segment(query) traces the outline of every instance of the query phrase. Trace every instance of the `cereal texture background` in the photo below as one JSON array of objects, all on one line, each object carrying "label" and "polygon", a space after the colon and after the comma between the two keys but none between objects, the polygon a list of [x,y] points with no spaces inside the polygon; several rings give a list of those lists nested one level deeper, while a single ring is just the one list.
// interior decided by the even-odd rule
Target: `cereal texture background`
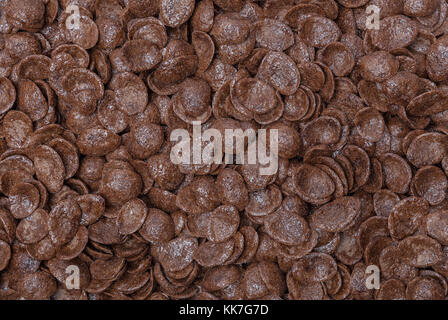
[{"label": "cereal texture background", "polygon": [[[33,299],[152,299],[318,299],[419,299],[442,300],[447,298],[448,256],[448,3],[443,0],[0,0],[0,300]],[[172,131],[180,128],[192,133],[194,123],[224,134],[226,129],[278,130],[278,169],[274,174],[260,175],[261,164],[175,164],[170,156]]]}]

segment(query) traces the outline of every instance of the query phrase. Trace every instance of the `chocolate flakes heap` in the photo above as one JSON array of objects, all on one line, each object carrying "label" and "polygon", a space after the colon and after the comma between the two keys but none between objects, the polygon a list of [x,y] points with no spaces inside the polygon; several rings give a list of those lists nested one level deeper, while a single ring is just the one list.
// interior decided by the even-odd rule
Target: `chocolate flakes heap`
[{"label": "chocolate flakes heap", "polygon": [[[448,3],[442,0],[19,0],[0,1],[0,299],[434,299],[446,299],[448,270]],[[277,129],[279,134],[278,172],[260,176],[257,165],[241,164],[177,165],[170,160],[170,133],[176,129],[191,130],[195,121],[205,129]],[[380,289],[368,287],[366,269],[373,265],[380,269]],[[370,5],[379,8],[379,28],[368,28]],[[79,271],[79,287],[73,288],[68,281],[73,268]]]}]

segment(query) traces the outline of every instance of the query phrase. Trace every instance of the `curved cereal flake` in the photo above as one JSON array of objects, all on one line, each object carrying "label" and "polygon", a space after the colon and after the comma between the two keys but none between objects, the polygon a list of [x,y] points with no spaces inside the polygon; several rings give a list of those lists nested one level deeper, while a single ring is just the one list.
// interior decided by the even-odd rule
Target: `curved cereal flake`
[{"label": "curved cereal flake", "polygon": [[299,241],[296,245],[290,246],[279,244],[276,250],[278,250],[277,254],[278,258],[291,259],[293,260],[302,258],[313,250],[317,246],[319,239],[319,235],[317,231],[312,230],[308,236]]},{"label": "curved cereal flake", "polygon": [[64,178],[67,179],[71,178],[75,175],[78,170],[79,166],[79,160],[78,151],[76,147],[70,142],[62,138],[55,138],[47,143],[47,145],[57,152],[61,158],[63,162],[66,174]]},{"label": "curved cereal flake", "polygon": [[335,187],[333,180],[325,172],[318,168],[307,164],[302,164],[299,168],[295,173],[293,177],[295,191],[304,201],[318,204],[322,204],[328,202],[330,197],[334,193]]},{"label": "curved cereal flake", "polygon": [[264,190],[255,191],[249,194],[249,201],[245,209],[246,213],[252,216],[266,216],[270,214],[276,210],[281,204],[282,198],[281,191],[277,187],[273,186],[269,186]]},{"label": "curved cereal flake", "polygon": [[319,91],[324,88],[325,82],[325,74],[321,67],[317,64],[312,62],[307,62],[299,64],[298,67],[301,77],[301,82],[303,86],[307,86],[310,89],[315,92]]},{"label": "curved cereal flake", "polygon": [[378,159],[374,158],[372,159],[371,160],[371,170],[369,178],[367,182],[363,187],[363,190],[370,193],[374,193],[381,190],[383,183],[384,178],[383,175],[381,162]]},{"label": "curved cereal flake", "polygon": [[335,294],[341,289],[342,285],[342,278],[340,273],[338,272],[336,272],[336,273],[333,277],[329,279],[324,282],[326,290],[329,295],[333,295]]},{"label": "curved cereal flake", "polygon": [[309,122],[303,130],[302,135],[303,142],[305,147],[310,147],[316,145],[330,145],[334,144],[338,142],[341,136],[342,130],[340,122],[335,118],[327,116],[323,116]]},{"label": "curved cereal flake", "polygon": [[235,44],[220,44],[217,48],[218,54],[221,59],[225,62],[231,64],[235,64],[243,61],[248,58],[251,52],[255,46],[255,36],[252,32],[245,40],[239,43]]},{"label": "curved cereal flake", "polygon": [[0,270],[3,271],[8,265],[11,258],[11,249],[9,244],[2,240],[0,240],[0,254],[1,252],[0,259]]},{"label": "curved cereal flake", "polygon": [[355,197],[342,197],[326,204],[315,211],[314,211],[310,217],[310,226],[329,232],[336,232],[345,231],[351,224],[356,217],[360,214],[361,206],[359,199]]},{"label": "curved cereal flake", "polygon": [[159,47],[148,40],[139,39],[137,40],[132,40],[128,41],[124,44],[122,49],[125,60],[128,65],[133,72],[140,72],[149,70],[153,68],[162,60],[162,56]]},{"label": "curved cereal flake", "polygon": [[115,102],[118,108],[127,115],[131,116],[144,111],[147,105],[148,101],[148,95],[147,88],[142,80],[133,73],[125,72],[113,76],[109,85],[110,89],[114,90],[115,96]]},{"label": "curved cereal flake", "polygon": [[[24,80],[19,83],[17,94],[17,99],[18,109],[24,112],[34,121],[40,120],[44,118],[48,111],[49,106],[49,102],[42,91],[36,83],[30,80]],[[51,92],[51,88],[47,90]]]},{"label": "curved cereal flake", "polygon": [[447,250],[445,246],[442,250],[442,258],[437,264],[433,266],[433,269],[441,275],[446,276],[447,268]]},{"label": "curved cereal flake", "polygon": [[278,130],[278,151],[279,157],[287,159],[295,158],[302,148],[302,142],[299,134],[297,130],[284,124],[279,123],[275,123],[268,126],[267,130],[269,132],[272,130]]},{"label": "curved cereal flake", "polygon": [[283,51],[287,49],[293,45],[294,41],[294,37],[292,31],[289,26],[277,20],[266,19],[256,24],[256,41],[260,47],[278,51]]},{"label": "curved cereal flake", "polygon": [[406,289],[406,299],[411,300],[443,300],[445,296],[443,287],[438,280],[428,276],[420,276],[413,279],[408,285]]},{"label": "curved cereal flake", "polygon": [[379,30],[370,30],[372,44],[382,50],[388,51],[399,48],[405,48],[413,42],[417,36],[418,31],[418,27],[416,22],[405,16],[401,15],[397,15],[393,16],[387,17],[380,21],[381,26]]},{"label": "curved cereal flake", "polygon": [[303,283],[298,281],[294,279],[291,273],[288,273],[286,277],[286,283],[292,299],[297,300],[323,300],[325,296],[324,287],[322,283],[318,282]]},{"label": "curved cereal flake", "polygon": [[94,50],[92,53],[92,61],[89,67],[91,71],[93,69],[97,72],[103,83],[106,83],[110,80],[112,71],[111,68],[110,61],[108,58],[102,51],[98,50]]},{"label": "curved cereal flake", "polygon": [[381,140],[384,134],[385,128],[385,122],[383,116],[378,111],[373,108],[366,108],[359,111],[356,115],[354,120],[354,124],[356,125],[358,133],[365,139],[371,142],[377,142]]},{"label": "curved cereal flake", "polygon": [[284,16],[284,20],[290,27],[295,28],[301,28],[305,19],[311,16],[325,16],[325,11],[319,6],[315,4],[308,4],[302,3],[304,4],[299,4],[292,7],[288,10]]},{"label": "curved cereal flake", "polygon": [[297,245],[309,235],[310,229],[308,224],[304,218],[293,212],[288,212],[281,208],[280,207],[277,211],[272,214],[267,216],[264,220],[265,232],[271,237],[277,241],[285,245],[292,246]]},{"label": "curved cereal flake", "polygon": [[322,63],[318,62],[317,64],[318,64],[324,73],[325,75],[325,81],[319,92],[319,94],[324,102],[330,102],[335,93],[335,77],[333,73],[329,67]]},{"label": "curved cereal flake", "polygon": [[216,187],[214,183],[214,180],[208,177],[198,177],[189,184],[181,189],[178,194],[176,199],[176,203],[178,207],[189,213],[193,214],[197,214],[213,210],[219,205],[219,200],[216,194]]},{"label": "curved cereal flake", "polygon": [[215,52],[215,46],[213,41],[210,36],[206,33],[201,31],[195,31],[192,35],[192,44],[198,57],[198,72],[203,72],[207,70],[211,63]]},{"label": "curved cereal flake", "polygon": [[216,242],[221,242],[225,241],[230,238],[235,234],[238,229],[240,221],[238,210],[234,207],[225,205],[226,206],[221,206],[212,211],[208,219],[207,228],[206,234],[209,241]]},{"label": "curved cereal flake", "polygon": [[343,6],[347,8],[356,8],[361,7],[370,1],[364,0],[337,0],[337,2],[341,4]]},{"label": "curved cereal flake", "polygon": [[289,121],[298,121],[302,119],[307,113],[310,107],[310,101],[306,93],[302,88],[298,88],[295,94],[287,96],[285,99],[285,109],[283,115],[284,118]]},{"label": "curved cereal flake", "polygon": [[261,262],[256,264],[252,264],[245,272],[242,277],[241,284],[247,298],[249,299],[260,298],[266,295],[271,292],[274,294],[282,294],[285,289],[285,285],[283,284],[284,278],[278,267],[274,263],[270,262]]},{"label": "curved cereal flake", "polygon": [[49,213],[48,227],[49,231],[49,236],[52,242],[56,245],[62,245],[68,243],[75,236],[78,229],[81,218],[81,211],[79,207],[74,200],[68,199],[59,202]]},{"label": "curved cereal flake", "polygon": [[384,282],[379,290],[376,294],[375,298],[377,299],[375,300],[406,300],[406,284],[401,281],[397,279],[391,279]]},{"label": "curved cereal flake", "polygon": [[223,0],[213,0],[213,1],[215,4],[216,5],[224,10],[229,11],[237,11],[241,10],[243,3],[243,1],[241,0],[229,0],[231,1]]},{"label": "curved cereal flake", "polygon": [[107,90],[103,98],[98,105],[97,117],[102,126],[111,131],[115,133],[119,133],[123,131],[127,128],[128,124],[128,120],[126,114],[120,110],[115,102],[115,94],[111,91]]},{"label": "curved cereal flake", "polygon": [[74,106],[81,112],[86,114],[90,114],[94,111],[96,104],[104,95],[104,87],[100,78],[94,73],[82,68],[76,68],[67,72],[62,79],[62,89],[66,91],[67,102]]},{"label": "curved cereal flake", "polygon": [[3,132],[7,145],[11,148],[21,148],[25,146],[26,141],[33,131],[33,126],[30,118],[24,113],[20,111],[12,110],[6,114],[2,120],[3,128]]},{"label": "curved cereal flake", "polygon": [[0,97],[1,95],[0,102],[0,114],[1,114],[5,113],[13,107],[14,103],[16,100],[16,90],[14,86],[11,81],[7,78],[5,77],[1,77],[0,80]]},{"label": "curved cereal flake", "polygon": [[[244,114],[265,114],[274,109],[277,103],[275,91],[271,86],[264,81],[252,78],[245,78],[237,81],[231,89],[231,100],[235,108],[240,112]],[[258,94],[263,91],[263,94]]]},{"label": "curved cereal flake", "polygon": [[430,46],[427,52],[426,61],[426,70],[430,79],[434,81],[442,81],[447,79],[448,77],[445,66],[446,66],[448,62],[446,58],[445,58],[443,54],[447,48],[448,42],[448,37],[442,36],[434,43]]},{"label": "curved cereal flake", "polygon": [[413,183],[417,195],[422,197],[428,201],[430,205],[436,205],[442,202],[445,198],[445,191],[447,187],[447,180],[446,176],[443,171],[439,168],[434,166],[427,166],[419,169],[415,174]]},{"label": "curved cereal flake", "polygon": [[[186,79],[180,86],[180,91],[172,98],[172,105],[174,113],[183,121],[189,124],[193,124],[194,120],[203,123],[207,121],[212,113],[212,109],[210,108],[211,94],[211,89],[207,83],[207,82],[201,79]],[[196,97],[194,99],[190,98],[194,96]]]},{"label": "curved cereal flake", "polygon": [[427,236],[423,235],[417,235],[415,236],[411,236],[406,238],[399,243],[398,248],[403,254],[403,258],[409,265],[420,268],[425,268],[437,264],[442,258],[442,252],[441,245],[435,240]]},{"label": "curved cereal flake", "polygon": [[65,284],[67,283],[66,281],[69,276],[69,274],[65,272],[69,266],[76,266],[79,270],[79,286],[82,291],[87,288],[91,280],[91,276],[89,271],[89,267],[87,263],[79,258],[76,258],[69,261],[60,260],[60,259],[55,258],[49,260],[46,264],[49,272],[53,277],[57,279],[60,284],[63,284],[63,288],[66,288]]},{"label": "curved cereal flake", "polygon": [[159,5],[160,11],[160,17],[162,22],[166,25],[173,28],[179,26],[184,23],[190,18],[193,13],[195,6],[195,1],[191,0],[161,0]]},{"label": "curved cereal flake", "polygon": [[55,48],[51,53],[51,58],[53,59],[57,57],[57,55],[61,54],[62,53],[66,53],[76,60],[78,66],[82,68],[87,68],[89,65],[90,57],[88,52],[83,48],[78,45],[74,44],[62,44]]},{"label": "curved cereal flake", "polygon": [[397,103],[404,104],[418,95],[420,87],[420,82],[418,76],[412,73],[405,71],[401,71],[396,74],[382,83],[382,87],[383,91],[390,100]]},{"label": "curved cereal flake", "polygon": [[78,138],[76,143],[79,149],[80,153],[85,155],[92,156],[103,156],[115,150],[119,145],[121,140],[120,137],[111,131],[100,127],[93,127],[82,131]]},{"label": "curved cereal flake", "polygon": [[88,226],[89,239],[90,239],[101,244],[110,245],[119,243],[123,241],[123,236],[119,232],[116,222],[116,219],[112,218],[108,218],[102,217],[96,222]]},{"label": "curved cereal flake", "polygon": [[364,253],[364,259],[368,265],[379,265],[379,262],[380,256],[383,250],[393,244],[393,240],[389,237],[383,237],[379,236],[372,239],[366,247]]},{"label": "curved cereal flake", "polygon": [[40,194],[38,189],[30,183],[18,183],[13,186],[9,193],[9,201],[10,211],[13,216],[17,219],[23,219],[31,215],[38,207],[40,203]]},{"label": "curved cereal flake", "polygon": [[147,208],[145,204],[142,200],[138,199],[133,199],[124,204],[121,209],[118,217],[117,222],[120,233],[125,234],[131,234],[139,230],[145,221],[147,214]]},{"label": "curved cereal flake", "polygon": [[424,226],[425,224],[426,233],[431,237],[439,241],[442,245],[446,245],[448,240],[446,232],[444,231],[447,225],[448,213],[446,210],[439,210],[430,213],[426,216]]},{"label": "curved cereal flake", "polygon": [[447,96],[443,91],[437,90],[431,90],[413,98],[406,107],[406,111],[413,116],[427,116],[442,112],[447,110],[446,104],[447,100]]},{"label": "curved cereal flake", "polygon": [[147,83],[150,88],[157,93],[162,95],[173,94],[179,90],[178,85],[189,76],[196,72],[198,64],[198,59],[196,55],[186,55],[164,61],[148,76]]},{"label": "curved cereal flake", "polygon": [[386,237],[390,235],[390,232],[388,226],[388,219],[385,217],[374,216],[369,218],[362,223],[359,228],[359,238],[358,240],[361,247],[364,250],[369,243],[376,237]]},{"label": "curved cereal flake", "polygon": [[355,63],[355,59],[351,50],[347,46],[340,42],[333,42],[330,43],[322,49],[321,56],[322,62],[328,66],[335,76],[341,77],[346,76],[350,73],[354,67]]},{"label": "curved cereal flake", "polygon": [[75,235],[70,242],[61,247],[57,254],[57,258],[63,260],[70,260],[74,259],[80,255],[84,250],[88,242],[88,232],[87,227],[81,226]]},{"label": "curved cereal flake", "polygon": [[235,263],[244,251],[244,237],[241,232],[236,232],[233,237],[234,241],[234,248],[232,253],[230,257],[225,261],[225,265],[230,265]]},{"label": "curved cereal flake", "polygon": [[419,168],[424,166],[438,164],[442,160],[446,153],[446,137],[439,133],[425,133],[418,136],[413,139],[409,146],[406,154],[407,158],[415,167]]},{"label": "curved cereal flake", "polygon": [[90,264],[89,268],[93,279],[100,280],[116,280],[122,270],[125,266],[125,259],[116,257],[106,260],[97,259]]},{"label": "curved cereal flake", "polygon": [[231,265],[232,266],[219,266],[208,270],[204,277],[202,284],[203,288],[211,292],[217,291],[225,288],[239,279],[241,274],[239,269],[235,266]]},{"label": "curved cereal flake", "polygon": [[50,68],[51,60],[47,56],[41,55],[30,55],[20,61],[14,68],[15,68],[11,77],[17,77],[17,80],[23,79],[27,79],[35,81],[36,80],[44,80],[50,78]]},{"label": "curved cereal flake", "polygon": [[16,222],[14,218],[10,212],[4,209],[0,209],[0,224],[2,232],[2,240],[11,243],[13,242],[15,238],[16,228]]},{"label": "curved cereal flake", "polygon": [[316,230],[319,235],[319,240],[316,246],[315,251],[318,252],[330,254],[333,254],[336,250],[339,244],[340,240],[340,234],[338,233],[332,233],[316,229],[318,230]]},{"label": "curved cereal flake", "polygon": [[87,195],[82,195],[76,198],[75,199],[82,212],[81,220],[80,224],[86,226],[94,223],[98,221],[98,220],[103,214],[105,210],[105,200],[101,196],[92,194],[85,194]]},{"label": "curved cereal flake", "polygon": [[376,215],[386,217],[388,218],[396,204],[400,201],[400,197],[395,193],[388,189],[384,189],[377,192],[373,195],[373,202],[374,208]]},{"label": "curved cereal flake", "polygon": [[360,70],[361,75],[365,80],[373,82],[381,82],[390,78],[395,75],[398,71],[399,67],[399,61],[391,54],[385,51],[376,51],[364,56],[359,60]]},{"label": "curved cereal flake", "polygon": [[37,178],[45,185],[50,193],[55,193],[61,190],[64,182],[65,170],[63,162],[61,158],[55,150],[50,147],[42,145],[34,149],[33,160]]},{"label": "curved cereal flake", "polygon": [[257,232],[254,228],[250,227],[242,227],[241,226],[240,231],[244,238],[244,249],[243,251],[235,263],[237,264],[250,263],[254,257],[258,248],[259,242],[259,237]]},{"label": "curved cereal flake", "polygon": [[219,243],[209,242],[205,242],[199,245],[194,255],[194,259],[196,260],[198,264],[204,267],[212,267],[217,266],[223,264],[232,254],[234,249],[235,243],[235,239],[231,238],[224,242]]},{"label": "curved cereal flake", "polygon": [[45,210],[39,209],[35,211],[34,210],[33,214],[24,219],[21,220],[17,227],[16,232],[17,237],[21,242],[25,244],[29,244],[38,242],[47,236],[48,232],[48,227],[49,215]]},{"label": "curved cereal flake", "polygon": [[337,267],[336,262],[330,255],[322,253],[311,253],[300,259],[294,263],[291,270],[292,274],[296,279],[305,283],[314,282],[324,281],[328,280],[334,276],[337,272]]},{"label": "curved cereal flake", "polygon": [[160,148],[163,143],[163,128],[157,124],[142,122],[131,126],[131,130],[127,141],[125,141],[125,145],[126,145],[130,154],[136,158],[142,160],[147,158],[156,153]]},{"label": "curved cereal flake", "polygon": [[56,292],[57,288],[56,282],[53,277],[49,274],[45,272],[41,271],[37,271],[37,272],[25,275],[19,279],[17,285],[19,294],[27,299],[34,300],[44,300],[48,299]]},{"label": "curved cereal flake", "polygon": [[300,84],[300,74],[293,60],[285,54],[278,52],[271,51],[265,55],[259,67],[257,76],[269,83],[283,95],[291,95],[296,92]]},{"label": "curved cereal flake", "polygon": [[206,32],[210,31],[213,25],[214,19],[214,8],[212,0],[202,0],[197,3],[195,10],[191,19],[191,26],[194,31],[199,31]]},{"label": "curved cereal flake", "polygon": [[[173,219],[166,213],[158,209],[151,208],[146,215],[146,219],[141,226],[139,233],[144,239],[153,243],[158,243],[170,241],[174,236],[175,229]],[[143,209],[143,203],[140,203]]]},{"label": "curved cereal flake", "polygon": [[323,9],[325,13],[325,14],[329,19],[333,19],[333,20],[337,19],[338,15],[338,11],[343,8],[339,8],[337,2],[333,0],[328,1],[322,0],[312,0],[311,3],[313,3],[317,5]]},{"label": "curved cereal flake", "polygon": [[306,42],[307,44],[316,48],[323,48],[331,42],[335,42],[339,40],[341,36],[341,32],[339,28],[335,22],[325,17],[317,16],[311,16],[303,22],[303,26],[299,34]]},{"label": "curved cereal flake", "polygon": [[410,167],[408,163],[401,157],[395,154],[389,153],[381,156],[379,160],[381,161],[384,179],[384,183],[387,188],[393,192],[400,194],[404,194],[408,191],[412,176],[412,172]]},{"label": "curved cereal flake", "polygon": [[80,27],[78,28],[68,29],[66,34],[71,41],[76,44],[85,49],[90,49],[94,47],[97,43],[99,38],[99,32],[98,27],[94,21],[89,17],[81,14],[79,20]]},{"label": "curved cereal flake", "polygon": [[381,83],[376,82],[372,82],[364,80],[361,80],[358,84],[358,89],[359,95],[368,106],[377,110],[383,112],[387,111],[387,107],[391,102],[390,98],[383,92]]},{"label": "curved cereal flake", "polygon": [[[343,155],[347,157],[352,165],[354,170],[354,174],[355,184],[353,188],[355,190],[361,187],[367,183],[370,173],[371,162],[369,157],[365,151],[359,147],[354,145],[347,145],[343,150]],[[384,171],[384,165],[383,168]]]},{"label": "curved cereal flake", "polygon": [[223,204],[233,205],[240,211],[247,207],[249,199],[248,191],[243,178],[237,171],[227,168],[226,168],[220,172],[216,180],[216,186],[218,194],[220,199]]},{"label": "curved cereal flake", "polygon": [[189,237],[178,237],[164,244],[162,244],[157,248],[158,254],[158,258],[160,262],[166,271],[178,271],[183,269],[187,266],[193,261],[193,257],[198,247],[197,239]]}]

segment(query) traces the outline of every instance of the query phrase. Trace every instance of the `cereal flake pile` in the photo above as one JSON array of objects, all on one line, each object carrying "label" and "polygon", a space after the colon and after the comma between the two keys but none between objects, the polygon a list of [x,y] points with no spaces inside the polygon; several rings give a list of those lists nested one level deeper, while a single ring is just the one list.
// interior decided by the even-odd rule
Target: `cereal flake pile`
[{"label": "cereal flake pile", "polygon": [[[448,3],[443,0],[0,0],[0,300],[9,299],[136,299],[288,299],[292,300],[325,299],[446,299],[448,270]],[[191,133],[194,123],[224,133],[226,129],[278,130],[278,170],[273,174],[259,175],[260,164],[175,164],[171,157],[171,133],[178,128]],[[378,271],[377,287],[370,286],[369,266]]]}]

